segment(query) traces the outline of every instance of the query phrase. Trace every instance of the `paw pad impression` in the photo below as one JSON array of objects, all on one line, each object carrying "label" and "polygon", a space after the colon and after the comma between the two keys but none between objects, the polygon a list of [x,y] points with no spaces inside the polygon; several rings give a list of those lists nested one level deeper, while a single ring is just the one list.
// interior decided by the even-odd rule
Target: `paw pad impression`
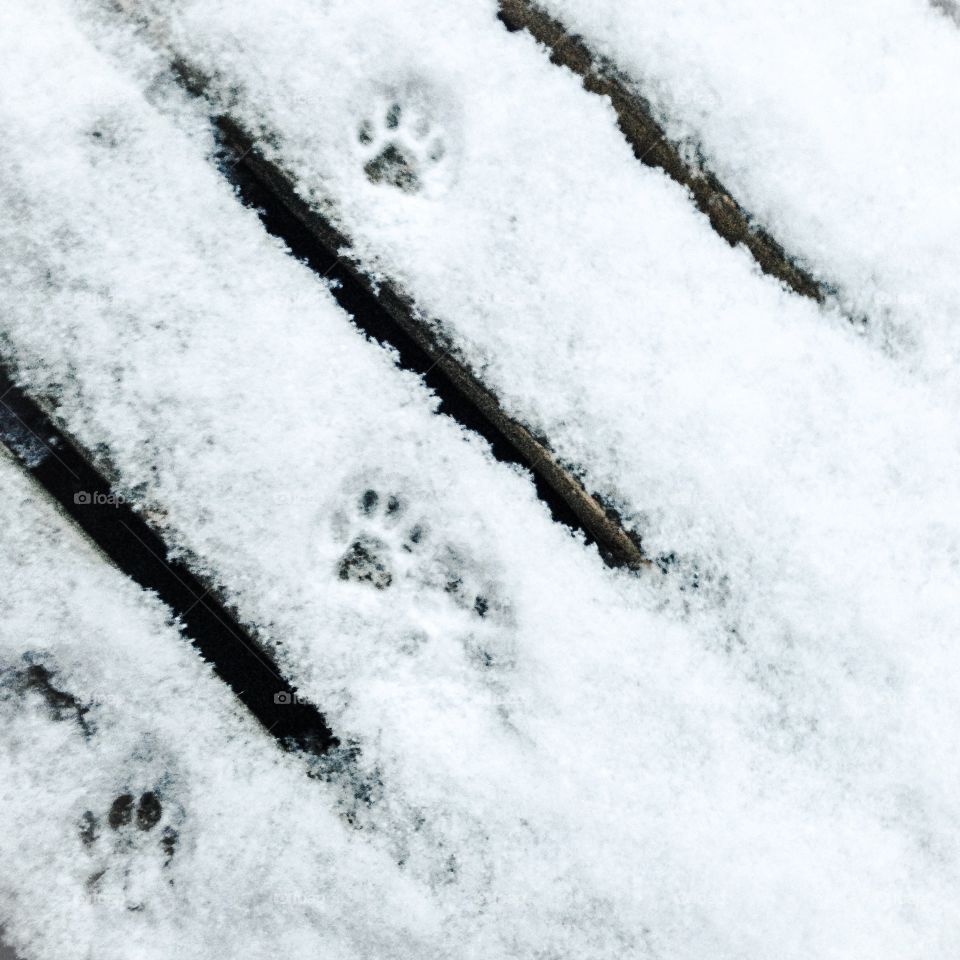
[{"label": "paw pad impression", "polygon": [[439,120],[439,99],[435,93],[432,97],[422,85],[409,85],[404,92],[394,91],[378,98],[375,106],[358,126],[356,137],[363,164],[363,172],[371,183],[389,185],[406,193],[415,194],[437,186],[446,179],[449,169],[448,125]]}]

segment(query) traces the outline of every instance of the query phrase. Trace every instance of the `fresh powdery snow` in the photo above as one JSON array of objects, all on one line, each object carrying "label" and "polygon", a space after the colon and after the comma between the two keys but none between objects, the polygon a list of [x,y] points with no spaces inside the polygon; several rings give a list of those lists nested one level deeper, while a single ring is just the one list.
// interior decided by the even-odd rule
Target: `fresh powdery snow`
[{"label": "fresh powdery snow", "polygon": [[[579,79],[557,68],[526,34],[507,35],[490,2],[379,4],[359,16],[353,3],[250,0],[240,11],[220,0],[186,0],[161,6],[129,0],[168,49],[212,77],[214,92],[249,129],[263,132],[263,149],[294,176],[304,197],[336,212],[365,268],[400,280],[516,415],[535,429],[642,535],[649,553],[670,569],[711,640],[779,703],[776,724],[763,735],[768,743],[837,764],[841,775],[883,791],[890,819],[902,820],[913,807],[953,819],[958,769],[960,671],[951,641],[960,614],[960,459],[951,390],[860,335],[845,317],[789,295],[711,232],[682,189],[635,161],[604,101],[581,90]],[[895,253],[908,242],[930,243],[939,263],[950,254],[940,241],[956,220],[947,197],[930,223],[924,216],[898,248],[864,219],[860,240]],[[955,32],[919,3],[937,64],[944,44],[957,49]],[[882,728],[901,745],[894,752],[869,747]],[[949,302],[956,277],[943,270],[934,286]],[[915,50],[911,64],[922,75],[926,60]],[[948,337],[945,325],[931,319],[931,330]]]},{"label": "fresh powdery snow", "polygon": [[870,332],[922,374],[945,379],[955,400],[960,388],[960,163],[960,34],[948,17],[960,19],[956,0],[877,0],[868,4],[815,0],[787,5],[758,0],[624,3],[620,0],[537,0],[538,5],[588,41],[596,53],[617,63],[659,113],[672,135],[696,148],[736,197],[823,281],[835,287],[850,314],[867,319]]},{"label": "fresh powdery snow", "polygon": [[[59,0],[0,9],[0,203],[0,348],[21,379],[275,654],[291,682],[326,714],[344,747],[327,760],[283,759],[230,705],[163,615],[4,478],[2,563],[17,588],[3,622],[6,824],[0,922],[24,959],[143,955],[518,958],[954,958],[958,953],[958,668],[949,641],[960,601],[956,442],[928,393],[834,319],[788,296],[712,235],[679,190],[634,162],[607,109],[521,36],[508,37],[487,4],[244,3],[175,5],[155,30],[229,87],[249,125],[276,132],[277,153],[316,198],[334,198],[366,264],[401,278],[517,414],[538,428],[639,528],[669,574],[618,574],[549,517],[526,475],[495,462],[484,444],[434,412],[436,401],[381,348],[361,338],[320,281],[267,236],[207,160],[211,145],[192,111],[147,71],[148,55]],[[59,723],[21,676],[36,661],[92,710]],[[141,825],[158,799],[180,846],[165,868]]]},{"label": "fresh powdery snow", "polygon": [[5,868],[0,875],[0,937],[25,960],[187,958],[301,956],[432,956],[441,919],[426,895],[408,882],[388,855],[363,842],[337,818],[332,787],[307,777],[241,709],[170,622],[168,611],[115,570],[22,474],[6,452],[0,452],[0,578],[4,585],[0,601],[0,808],[3,814],[0,849]]}]

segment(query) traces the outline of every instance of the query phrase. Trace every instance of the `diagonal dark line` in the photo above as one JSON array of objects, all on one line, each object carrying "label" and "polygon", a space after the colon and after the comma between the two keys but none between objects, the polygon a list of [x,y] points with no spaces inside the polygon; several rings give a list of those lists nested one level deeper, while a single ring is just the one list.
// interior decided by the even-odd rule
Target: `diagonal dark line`
[{"label": "diagonal dark line", "polygon": [[761,228],[711,171],[687,162],[679,145],[671,140],[649,104],[615,66],[610,66],[589,47],[582,37],[569,32],[562,23],[547,14],[531,0],[498,0],[500,20],[510,32],[525,30],[549,51],[552,62],[577,74],[588,91],[608,98],[616,113],[620,129],[640,162],[659,169],[690,191],[694,203],[708,219],[713,230],[733,246],[742,245],[748,249],[762,270],[782,282],[799,295],[823,302],[836,291],[812,275],[767,232]]},{"label": "diagonal dark line", "polygon": [[[282,678],[274,666],[265,659],[252,643],[246,641],[219,616],[215,608],[208,605],[207,609],[217,620],[225,630],[282,683]],[[126,522],[121,520],[122,525],[152,554],[186,590],[193,592],[192,588],[181,578],[171,564],[166,559],[155,552]],[[184,617],[201,602],[209,591],[205,589],[189,607],[182,612],[180,616]]]},{"label": "diagonal dark line", "polygon": [[[574,473],[558,460],[546,441],[535,436],[520,420],[507,414],[494,392],[465,364],[452,355],[451,349],[420,315],[411,298],[389,278],[373,281],[346,252],[352,247],[348,238],[327,218],[300,198],[288,174],[250,145],[254,141],[228,115],[216,117],[225,158],[220,169],[246,205],[257,211],[268,232],[280,238],[296,258],[306,263],[321,279],[332,276],[336,283],[330,292],[362,333],[393,348],[402,368],[419,374],[440,400],[439,410],[487,440],[496,459],[529,468],[539,497],[548,507],[554,519],[583,534],[587,542],[594,542],[608,564],[638,570],[650,567],[638,540],[623,527],[615,513],[586,490]],[[194,94],[201,95],[205,84],[199,74],[180,62],[174,67],[183,85]],[[232,164],[226,159],[232,155],[242,161]]]},{"label": "diagonal dark line", "polygon": [[4,399],[13,388],[9,386],[0,398],[0,403],[28,432],[46,448],[48,452],[58,460],[64,468],[68,470],[77,480],[80,477],[66,464],[53,447],[29,426],[20,416]]},{"label": "diagonal dark line", "polygon": [[128,577],[157,595],[183,627],[184,635],[224,682],[231,688],[237,698],[281,744],[321,754],[339,744],[319,709],[298,697],[270,654],[221,602],[213,585],[201,582],[183,563],[166,559],[166,544],[128,504],[111,495],[111,485],[44,411],[14,383],[0,364],[0,402],[32,436],[47,436],[58,451],[57,457],[38,457],[12,434],[4,440],[14,458]]}]

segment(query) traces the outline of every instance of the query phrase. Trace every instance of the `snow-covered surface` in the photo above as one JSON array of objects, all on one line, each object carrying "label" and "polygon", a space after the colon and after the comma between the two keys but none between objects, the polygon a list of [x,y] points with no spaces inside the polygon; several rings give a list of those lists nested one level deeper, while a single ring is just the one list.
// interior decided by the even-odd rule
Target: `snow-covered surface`
[{"label": "snow-covered surface", "polygon": [[331,787],[308,778],[242,710],[173,626],[164,607],[109,566],[22,474],[6,452],[0,452],[0,580],[5,584],[0,599],[0,816],[0,851],[5,867],[0,876],[0,917],[4,941],[25,960],[257,957],[306,955],[331,957],[430,956],[440,920],[426,895],[403,877],[387,854],[364,843],[336,814]]},{"label": "snow-covered surface", "polygon": [[[943,384],[932,386],[854,332],[846,320],[788,295],[713,234],[680,188],[635,162],[605,103],[581,90],[578,79],[553,67],[527,35],[506,35],[489,3],[377,5],[375,16],[346,3],[250,2],[240,11],[218,0],[184,0],[164,7],[157,27],[174,49],[213,75],[248,128],[270,132],[268,150],[292,172],[306,197],[332,198],[364,264],[398,278],[445,328],[513,412],[545,435],[643,534],[650,553],[679,556],[681,572],[698,579],[697,603],[712,607],[729,631],[737,657],[784,701],[782,742],[842,743],[850,750],[886,722],[886,695],[896,696],[910,722],[901,734],[916,739],[909,783],[935,797],[955,779],[956,673],[951,640],[960,609],[957,436]],[[403,131],[408,114],[414,134],[426,104],[431,112],[430,143],[444,129],[446,147],[435,179],[426,154],[408,154],[417,180],[369,175],[370,129]],[[917,226],[918,241],[937,247],[952,220],[948,197],[938,219]],[[851,691],[872,682],[891,685],[874,704]],[[818,718],[824,698],[839,700],[834,722]],[[941,44],[958,40],[929,26]]]},{"label": "snow-covered surface", "polygon": [[696,145],[730,190],[794,254],[804,259],[815,274],[838,287],[844,304],[854,316],[866,316],[876,336],[924,374],[945,378],[955,398],[960,382],[960,166],[960,37],[949,17],[958,18],[956,0],[879,0],[868,5],[820,0],[776,5],[762,0],[624,3],[617,0],[539,0],[539,5],[589,41],[594,50],[623,68],[663,117],[672,135]]},{"label": "snow-covered surface", "polygon": [[[527,481],[434,411],[423,386],[358,336],[321,284],[267,237],[206,161],[204,129],[169,89],[150,88],[177,124],[140,97],[147,56],[118,73],[73,24],[67,5],[48,0],[3,10],[0,122],[8,133],[0,180],[0,327],[3,349],[29,388],[49,404],[197,569],[222,588],[359,758],[327,771],[338,800],[317,793],[317,822],[336,808],[358,829],[356,883],[372,878],[363,910],[325,883],[319,900],[360,927],[406,882],[413,926],[430,943],[392,947],[382,955],[481,957],[954,957],[957,952],[957,673],[948,626],[956,621],[957,449],[929,396],[833,319],[789,298],[714,237],[675,187],[634,163],[607,109],[551,65],[527,38],[507,36],[485,4],[379,4],[361,17],[351,4],[192,5],[172,34],[201,65],[234,79],[246,119],[279,131],[284,159],[323,195],[336,198],[364,256],[401,278],[444,323],[511,406],[540,428],[642,527],[653,550],[679,552],[668,581],[615,574],[550,519]],[[64,957],[85,955],[69,938],[69,915],[41,914],[35,898],[15,901],[21,924],[47,924]],[[294,854],[297,886],[313,893],[308,853]],[[407,162],[372,150],[401,130]],[[106,50],[134,49],[87,22]],[[43,879],[48,869],[30,847],[24,865]],[[109,937],[132,920],[100,916]],[[286,923],[265,898],[254,915]],[[227,875],[257,869],[216,860]],[[40,776],[21,755],[17,777]],[[0,922],[14,909],[6,887]],[[278,774],[266,793],[286,795]]]}]

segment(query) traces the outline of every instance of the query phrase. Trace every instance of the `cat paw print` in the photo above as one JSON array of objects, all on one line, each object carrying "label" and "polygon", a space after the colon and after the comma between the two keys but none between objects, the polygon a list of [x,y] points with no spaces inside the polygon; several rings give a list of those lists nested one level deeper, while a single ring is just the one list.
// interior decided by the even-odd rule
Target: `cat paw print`
[{"label": "cat paw print", "polygon": [[466,550],[447,543],[435,543],[430,555],[414,572],[419,584],[442,594],[466,631],[460,635],[466,651],[479,667],[488,668],[508,666],[512,663],[513,652],[511,644],[484,642],[484,638],[498,637],[502,640],[504,635],[512,635],[513,621],[512,611],[501,585],[488,569]]},{"label": "cat paw print", "polygon": [[368,488],[361,493],[350,510],[339,512],[335,518],[335,528],[340,537],[350,540],[350,545],[337,564],[339,579],[369,585],[378,590],[387,590],[401,572],[400,567],[403,554],[411,554],[421,546],[425,536],[425,526],[420,522],[408,522],[406,502],[399,495]]},{"label": "cat paw print", "polygon": [[422,91],[409,91],[378,98],[375,109],[359,124],[356,137],[365,175],[371,183],[390,185],[406,193],[433,192],[450,179],[450,147],[444,124],[438,122],[436,111]]},{"label": "cat paw print", "polygon": [[163,801],[159,787],[137,793],[124,791],[115,797],[107,810],[99,815],[88,809],[81,816],[78,829],[81,844],[95,865],[86,882],[88,892],[95,901],[118,905],[135,912],[143,911],[157,891],[173,884],[172,867],[178,847],[183,811],[174,801]]},{"label": "cat paw print", "polygon": [[339,579],[381,591],[405,591],[411,598],[411,607],[419,611],[420,620],[402,631],[400,650],[414,656],[427,647],[433,634],[457,638],[472,664],[486,670],[512,666],[515,658],[513,611],[503,589],[487,565],[480,562],[466,549],[455,546],[434,535],[427,521],[413,513],[404,494],[371,486],[361,490],[347,506],[334,516],[334,534],[348,546],[335,565]]}]

